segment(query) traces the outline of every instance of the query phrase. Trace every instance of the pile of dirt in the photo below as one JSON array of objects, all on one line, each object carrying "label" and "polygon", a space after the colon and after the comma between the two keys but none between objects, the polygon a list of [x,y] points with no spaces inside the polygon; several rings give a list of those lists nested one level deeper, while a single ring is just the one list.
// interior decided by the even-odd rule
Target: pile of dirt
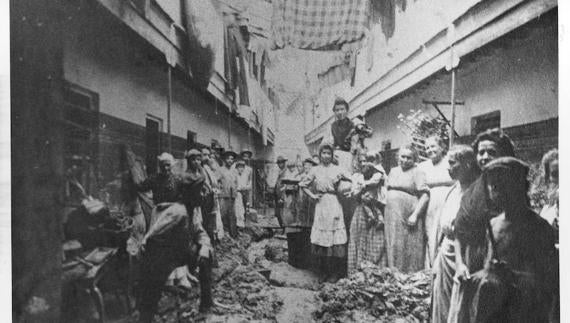
[{"label": "pile of dirt", "polygon": [[226,314],[245,314],[256,320],[265,319],[273,320],[283,304],[282,300],[271,287],[266,278],[262,275],[252,266],[239,266],[225,279],[219,282],[215,287],[214,292],[214,296],[216,300],[221,306],[215,306],[214,313],[219,315]]},{"label": "pile of dirt", "polygon": [[[218,267],[213,269],[213,292],[214,300],[218,305],[213,308],[212,315],[222,317],[234,316],[247,317],[248,321],[255,320],[273,320],[283,304],[282,300],[275,292],[266,278],[259,271],[263,269],[256,257],[252,257],[250,249],[257,243],[252,243],[251,235],[244,233],[235,238],[225,237],[216,245],[216,256]],[[192,290],[174,290],[164,293],[159,304],[159,317],[158,322],[189,322],[197,320],[200,316],[198,312],[199,298],[199,285],[194,282]],[[270,240],[263,243],[263,249],[258,251],[260,255],[266,253],[265,249],[269,244],[271,250],[280,249]]]},{"label": "pile of dirt", "polygon": [[341,280],[335,284],[325,284],[318,296],[322,302],[320,308],[314,312],[314,318],[320,322],[341,322],[354,321],[355,313],[365,312],[366,316],[373,317],[379,322],[427,322],[429,318],[430,292],[430,273],[426,271],[410,274],[404,274],[392,268],[379,268],[372,264],[363,263],[359,271],[347,278]]}]

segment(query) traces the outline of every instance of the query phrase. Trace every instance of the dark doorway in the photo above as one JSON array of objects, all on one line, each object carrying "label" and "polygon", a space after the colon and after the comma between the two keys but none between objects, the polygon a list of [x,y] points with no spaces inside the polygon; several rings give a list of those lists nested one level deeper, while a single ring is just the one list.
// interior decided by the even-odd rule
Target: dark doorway
[{"label": "dark doorway", "polygon": [[146,163],[147,171],[148,175],[157,173],[157,157],[160,152],[160,131],[161,121],[154,118],[148,117],[146,119],[146,132],[145,136],[146,156]]}]

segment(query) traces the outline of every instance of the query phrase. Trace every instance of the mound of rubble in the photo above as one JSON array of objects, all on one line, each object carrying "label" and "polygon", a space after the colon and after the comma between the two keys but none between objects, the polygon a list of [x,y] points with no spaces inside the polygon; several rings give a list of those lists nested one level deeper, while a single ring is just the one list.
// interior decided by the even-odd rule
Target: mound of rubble
[{"label": "mound of rubble", "polygon": [[[283,304],[282,300],[271,286],[267,278],[260,274],[264,269],[259,263],[259,259],[252,259],[252,237],[248,234],[241,234],[235,239],[224,237],[216,248],[217,268],[213,268],[213,279],[214,283],[213,292],[214,300],[217,305],[213,308],[212,313],[207,321],[212,322],[224,321],[228,318],[240,317],[245,321],[261,320],[266,321],[274,321],[276,316]],[[193,280],[192,288],[184,290],[173,288],[164,293],[159,305],[159,315],[158,322],[194,322],[202,316],[198,313],[199,295],[199,288],[196,281]],[[266,253],[265,246],[273,251],[273,243],[268,239],[264,244],[262,249],[257,253]]]},{"label": "mound of rubble", "polygon": [[335,284],[325,284],[318,295],[321,301],[321,305],[318,310],[314,312],[314,319],[319,322],[347,322],[352,321],[385,322],[427,322],[429,318],[430,292],[431,277],[428,271],[411,274],[404,274],[392,268],[379,268],[372,264],[363,263],[359,271],[347,278],[341,280]]}]

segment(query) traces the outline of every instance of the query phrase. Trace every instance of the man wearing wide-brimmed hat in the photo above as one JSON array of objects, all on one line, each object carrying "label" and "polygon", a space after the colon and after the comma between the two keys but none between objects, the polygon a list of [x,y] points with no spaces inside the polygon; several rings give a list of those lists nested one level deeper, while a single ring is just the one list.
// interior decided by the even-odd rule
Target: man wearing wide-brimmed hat
[{"label": "man wearing wide-brimmed hat", "polygon": [[225,151],[222,156],[224,164],[219,170],[220,194],[219,193],[220,201],[220,212],[225,229],[233,238],[237,237],[237,227],[236,218],[234,212],[234,203],[237,191],[237,177],[235,171],[232,166],[237,155],[234,151]]}]

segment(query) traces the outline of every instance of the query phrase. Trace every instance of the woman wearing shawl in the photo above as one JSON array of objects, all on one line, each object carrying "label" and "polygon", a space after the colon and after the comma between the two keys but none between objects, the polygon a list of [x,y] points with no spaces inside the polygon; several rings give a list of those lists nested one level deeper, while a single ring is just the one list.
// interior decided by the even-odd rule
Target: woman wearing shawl
[{"label": "woman wearing shawl", "polygon": [[361,171],[353,176],[353,187],[350,194],[358,200],[358,204],[355,209],[350,228],[348,252],[348,272],[349,274],[356,270],[361,262],[368,261],[373,263],[383,268],[386,264],[386,254],[384,232],[384,217],[381,210],[380,203],[377,199],[378,195],[378,191],[384,180],[385,174],[380,172],[374,165],[375,154],[359,155]]},{"label": "woman wearing shawl", "polygon": [[463,192],[472,184],[475,179],[479,177],[479,168],[472,148],[465,145],[457,145],[452,147],[448,154],[448,171],[450,178],[456,181],[455,183],[444,197],[439,218],[439,226],[442,238],[438,254],[434,261],[433,268],[434,278],[432,296],[432,323],[443,323],[447,322],[453,283],[453,278],[455,274],[455,253],[454,244],[453,223],[458,210]]},{"label": "woman wearing shawl", "polygon": [[[452,292],[450,308],[450,316],[455,315],[464,300],[464,293],[461,282],[468,280],[471,274],[483,268],[488,249],[488,245],[486,237],[486,226],[489,220],[498,214],[489,207],[484,184],[480,177],[464,192],[454,224],[455,244],[456,268],[455,281]],[[480,169],[493,160],[503,156],[514,156],[514,148],[511,139],[496,127],[479,134],[472,145]]]},{"label": "woman wearing shawl", "polygon": [[387,247],[388,266],[397,268],[403,272],[414,272],[422,270],[425,266],[425,244],[424,217],[429,201],[429,189],[426,183],[425,174],[416,166],[417,154],[413,146],[409,145],[399,149],[399,166],[392,169],[388,177],[387,186],[388,191],[385,212],[385,228]]},{"label": "woman wearing shawl", "polygon": [[[346,249],[347,237],[342,208],[337,197],[337,186],[341,180],[349,180],[347,172],[341,167],[332,164],[333,150],[333,145],[324,143],[319,148],[319,152],[321,164],[313,168],[307,176],[303,179],[299,185],[307,195],[316,201],[314,220],[311,232],[311,242],[314,255],[320,258],[321,268],[321,281],[326,280],[330,282],[336,282],[341,274],[343,261],[346,256]],[[313,185],[314,194],[309,188]]]}]

